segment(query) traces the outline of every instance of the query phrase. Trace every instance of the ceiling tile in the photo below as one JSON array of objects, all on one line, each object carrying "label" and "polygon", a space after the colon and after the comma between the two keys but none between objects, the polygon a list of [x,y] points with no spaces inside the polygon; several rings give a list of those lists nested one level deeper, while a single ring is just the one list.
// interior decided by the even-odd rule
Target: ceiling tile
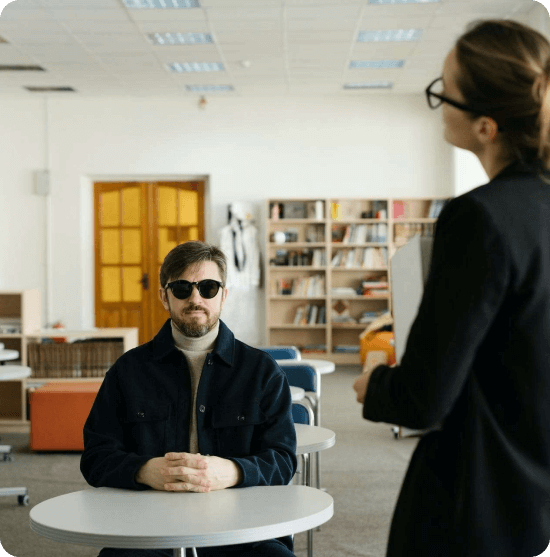
[{"label": "ceiling tile", "polygon": [[13,21],[48,20],[52,18],[48,15],[48,11],[41,8],[34,8],[22,9],[18,6],[18,2],[13,2],[4,7],[1,13],[1,17],[2,21]]},{"label": "ceiling tile", "polygon": [[105,21],[110,22],[128,22],[128,17],[124,10],[120,9],[117,10],[113,9],[87,8],[73,8],[61,9],[60,8],[47,10],[51,19],[58,21],[65,21],[84,20],[90,23],[96,21],[101,22]]},{"label": "ceiling tile", "polygon": [[358,4],[347,5],[343,3],[340,5],[334,5],[322,6],[316,5],[304,7],[302,6],[285,6],[285,15],[288,20],[297,19],[317,19],[332,20],[332,21],[345,19],[354,21],[358,19],[361,13],[361,6]]},{"label": "ceiling tile", "polygon": [[223,7],[212,7],[205,10],[209,21],[214,22],[221,20],[226,21],[238,20],[239,21],[270,20],[277,20],[282,18],[282,10],[280,5],[270,6],[260,6],[256,3],[247,8],[239,10],[232,5]]}]

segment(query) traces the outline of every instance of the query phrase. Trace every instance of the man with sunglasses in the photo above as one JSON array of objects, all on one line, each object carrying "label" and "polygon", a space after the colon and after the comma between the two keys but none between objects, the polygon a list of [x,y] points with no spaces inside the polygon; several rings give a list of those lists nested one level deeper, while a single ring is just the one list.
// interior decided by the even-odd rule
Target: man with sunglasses
[{"label": "man with sunglasses", "polygon": [[[94,487],[113,487],[140,490],[151,489],[181,492],[206,492],[225,488],[289,484],[296,469],[296,436],[291,414],[290,390],[283,372],[268,355],[239,341],[219,318],[228,292],[226,287],[226,257],[217,247],[195,240],[177,246],[166,256],[160,271],[160,300],[170,316],[153,340],[124,354],[107,373],[84,427],[85,449],[81,459],[81,470],[87,482]],[[198,557],[253,557],[258,556],[289,557],[293,555],[291,537],[249,544],[197,549]],[[103,548],[100,557],[149,557],[172,556],[171,550],[134,550]]]}]

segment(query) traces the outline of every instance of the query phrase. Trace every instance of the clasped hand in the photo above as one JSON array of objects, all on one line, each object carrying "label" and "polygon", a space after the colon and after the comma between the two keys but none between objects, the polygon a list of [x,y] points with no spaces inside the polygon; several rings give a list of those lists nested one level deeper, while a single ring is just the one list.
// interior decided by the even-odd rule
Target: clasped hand
[{"label": "clasped hand", "polygon": [[205,456],[200,454],[182,453],[168,453],[163,457],[152,458],[142,466],[136,476],[136,482],[151,486],[155,490],[205,492],[223,489],[236,485],[242,481],[242,471],[233,461],[214,456]]}]

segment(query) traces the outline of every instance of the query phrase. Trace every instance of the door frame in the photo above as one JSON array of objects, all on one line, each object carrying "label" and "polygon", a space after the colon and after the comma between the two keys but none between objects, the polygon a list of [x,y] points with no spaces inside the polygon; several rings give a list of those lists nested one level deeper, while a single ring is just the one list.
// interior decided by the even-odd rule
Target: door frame
[{"label": "door frame", "polygon": [[106,181],[121,182],[179,182],[200,181],[204,182],[204,205],[205,241],[216,243],[213,225],[213,214],[210,191],[210,175],[192,175],[156,174],[152,175],[138,174],[94,174],[82,176],[80,186],[80,201],[81,235],[80,239],[81,269],[81,321],[83,328],[95,328],[95,272],[94,239],[94,182]]}]

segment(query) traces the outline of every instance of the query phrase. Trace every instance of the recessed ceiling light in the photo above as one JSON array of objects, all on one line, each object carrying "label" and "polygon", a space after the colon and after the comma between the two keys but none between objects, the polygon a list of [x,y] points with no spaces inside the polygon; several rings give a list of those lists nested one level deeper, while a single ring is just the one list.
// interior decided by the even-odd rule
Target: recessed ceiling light
[{"label": "recessed ceiling light", "polygon": [[350,83],[344,85],[344,89],[391,89],[393,86],[393,82],[385,81],[378,81],[380,82],[358,83]]},{"label": "recessed ceiling light", "polygon": [[359,60],[357,61],[351,61],[349,67],[352,69],[363,69],[396,68],[401,68],[404,64],[404,60],[383,60],[367,61]]},{"label": "recessed ceiling light", "polygon": [[185,89],[190,92],[198,92],[202,93],[207,92],[225,92],[234,91],[234,87],[231,85],[186,85]]},{"label": "recessed ceiling light", "polygon": [[157,9],[190,8],[196,8],[200,7],[199,0],[123,0],[126,7],[133,9]]},{"label": "recessed ceiling light", "polygon": [[37,86],[25,86],[25,90],[26,89],[31,92],[76,92],[74,88],[66,86],[57,87]]},{"label": "recessed ceiling light", "polygon": [[440,2],[440,0],[369,0],[370,5],[371,4],[400,4],[421,3],[431,3]]},{"label": "recessed ceiling light", "polygon": [[41,66],[35,65],[0,65],[0,71],[46,71]]},{"label": "recessed ceiling light", "polygon": [[151,42],[156,45],[171,45],[194,44],[198,44],[213,43],[212,35],[205,33],[172,33],[168,32],[166,33],[158,33],[148,34],[148,37]]},{"label": "recessed ceiling light", "polygon": [[224,66],[220,63],[201,63],[196,62],[192,63],[174,63],[168,64],[168,68],[173,72],[179,73],[194,72],[211,72],[224,71]]},{"label": "recessed ceiling light", "polygon": [[423,30],[421,29],[397,29],[393,30],[381,30],[359,31],[357,42],[376,42],[399,41],[416,41],[421,38]]}]

